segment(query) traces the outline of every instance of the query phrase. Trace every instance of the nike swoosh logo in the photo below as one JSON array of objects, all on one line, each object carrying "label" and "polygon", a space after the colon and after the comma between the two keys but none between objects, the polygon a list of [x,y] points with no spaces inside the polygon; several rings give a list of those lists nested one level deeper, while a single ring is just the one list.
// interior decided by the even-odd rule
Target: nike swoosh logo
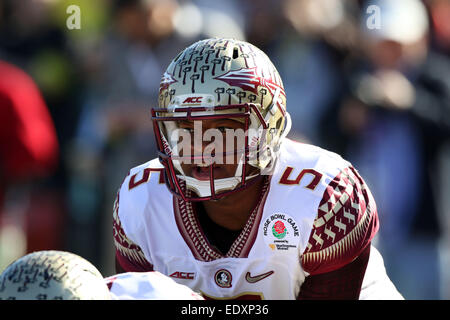
[{"label": "nike swoosh logo", "polygon": [[251,283],[255,283],[264,279],[268,277],[274,273],[274,271],[268,271],[270,272],[263,273],[255,276],[251,276],[250,272],[247,272],[245,278],[247,282]]}]

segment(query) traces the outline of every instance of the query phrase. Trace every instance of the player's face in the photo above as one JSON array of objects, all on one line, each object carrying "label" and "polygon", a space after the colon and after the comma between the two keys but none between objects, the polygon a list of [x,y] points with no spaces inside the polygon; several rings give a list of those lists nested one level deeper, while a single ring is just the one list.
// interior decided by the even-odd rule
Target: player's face
[{"label": "player's face", "polygon": [[235,175],[238,164],[243,155],[245,143],[245,138],[244,123],[239,121],[224,118],[211,120],[181,121],[177,124],[184,138],[180,140],[179,147],[179,156],[186,157],[181,166],[186,175],[199,180],[210,180],[211,168],[215,179],[219,179],[231,177]]}]

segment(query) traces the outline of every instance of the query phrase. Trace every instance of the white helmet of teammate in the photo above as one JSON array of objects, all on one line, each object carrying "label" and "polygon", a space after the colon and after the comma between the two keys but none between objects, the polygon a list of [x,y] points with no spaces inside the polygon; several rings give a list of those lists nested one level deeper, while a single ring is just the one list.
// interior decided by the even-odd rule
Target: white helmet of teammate
[{"label": "white helmet of teammate", "polygon": [[111,300],[109,290],[103,277],[96,267],[83,258],[75,254],[63,251],[49,250],[47,251],[39,251],[28,254],[20,258],[8,266],[0,275],[0,299],[7,300]]},{"label": "white helmet of teammate", "polygon": [[[165,168],[166,183],[171,191],[187,200],[194,201],[216,199],[247,187],[261,174],[269,174],[275,163],[280,144],[289,131],[291,124],[289,115],[286,111],[286,96],[280,75],[266,54],[252,44],[240,40],[214,38],[199,41],[186,48],[170,63],[161,80],[159,94],[159,105],[157,109],[152,109],[152,116],[159,153],[159,158]],[[182,161],[186,161],[186,157],[179,152],[178,121],[213,120],[216,119],[233,119],[244,123],[246,139],[241,150],[230,151],[240,155],[234,176],[214,180],[214,169],[211,168],[209,181],[196,179],[186,175],[181,166]],[[249,174],[248,166],[259,169]],[[231,155],[229,150],[225,150],[222,155]]]}]

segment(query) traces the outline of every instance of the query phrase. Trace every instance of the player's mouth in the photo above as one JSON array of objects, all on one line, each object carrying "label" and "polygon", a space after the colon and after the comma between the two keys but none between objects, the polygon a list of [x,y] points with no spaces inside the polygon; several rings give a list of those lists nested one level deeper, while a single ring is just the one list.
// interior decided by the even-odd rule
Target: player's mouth
[{"label": "player's mouth", "polygon": [[203,167],[195,166],[192,170],[192,177],[198,180],[204,181],[210,179],[210,167]]}]

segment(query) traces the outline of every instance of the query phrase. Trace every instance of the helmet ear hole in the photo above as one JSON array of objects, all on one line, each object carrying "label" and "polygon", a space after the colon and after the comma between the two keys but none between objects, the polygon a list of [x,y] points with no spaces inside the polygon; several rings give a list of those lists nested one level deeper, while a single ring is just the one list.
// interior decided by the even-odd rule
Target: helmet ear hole
[{"label": "helmet ear hole", "polygon": [[282,125],[283,118],[281,118],[277,120],[275,128],[276,127],[277,129],[281,128],[281,123]]}]

